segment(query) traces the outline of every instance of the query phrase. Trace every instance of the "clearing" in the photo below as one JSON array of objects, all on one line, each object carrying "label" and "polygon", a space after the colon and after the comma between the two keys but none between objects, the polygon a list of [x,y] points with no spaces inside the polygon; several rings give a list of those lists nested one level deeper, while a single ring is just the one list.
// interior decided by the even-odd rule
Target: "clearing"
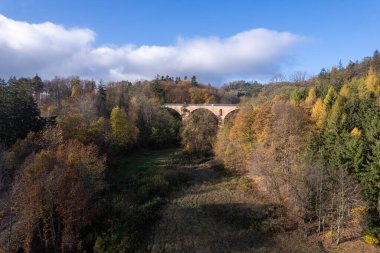
[{"label": "clearing", "polygon": [[[267,201],[260,196],[249,179],[228,175],[211,161],[198,165],[188,165],[186,169],[190,179],[178,190],[172,193],[167,204],[162,211],[162,216],[155,225],[147,239],[141,252],[324,252],[320,244],[304,239],[295,232],[295,224],[288,219],[283,208]],[[183,171],[185,165],[181,165]]]}]

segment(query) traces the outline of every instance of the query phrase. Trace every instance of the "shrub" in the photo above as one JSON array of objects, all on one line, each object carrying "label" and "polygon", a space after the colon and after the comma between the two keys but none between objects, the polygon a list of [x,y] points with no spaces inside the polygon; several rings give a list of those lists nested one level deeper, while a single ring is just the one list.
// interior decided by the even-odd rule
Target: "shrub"
[{"label": "shrub", "polygon": [[366,243],[375,245],[379,244],[379,240],[373,235],[372,234],[368,234],[364,236],[363,239]]}]

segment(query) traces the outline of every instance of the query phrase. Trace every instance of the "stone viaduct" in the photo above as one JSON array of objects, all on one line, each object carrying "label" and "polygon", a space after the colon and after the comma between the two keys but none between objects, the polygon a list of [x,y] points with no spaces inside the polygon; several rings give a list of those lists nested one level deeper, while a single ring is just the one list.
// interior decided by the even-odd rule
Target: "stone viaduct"
[{"label": "stone viaduct", "polygon": [[205,109],[209,111],[215,115],[219,122],[219,123],[223,123],[225,118],[231,113],[239,109],[237,105],[235,104],[163,104],[162,108],[168,108],[174,110],[179,113],[183,120],[189,115],[196,110]]}]

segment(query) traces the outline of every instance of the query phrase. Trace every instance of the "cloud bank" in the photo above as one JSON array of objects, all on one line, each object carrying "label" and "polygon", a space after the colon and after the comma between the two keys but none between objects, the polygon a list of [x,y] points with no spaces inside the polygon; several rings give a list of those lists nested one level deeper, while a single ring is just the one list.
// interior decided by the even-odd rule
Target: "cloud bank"
[{"label": "cloud bank", "polygon": [[96,37],[95,32],[89,29],[77,28],[71,29],[49,22],[34,24],[12,20],[0,14],[0,54],[2,59],[0,63],[0,76],[6,78],[12,75],[21,76],[31,76],[37,73],[44,78],[50,78],[56,76],[65,76],[78,75],[85,78],[101,79],[111,81],[125,80],[152,79],[158,74],[174,76],[197,75],[198,79],[205,82],[218,83],[233,78],[247,79],[251,80],[269,78],[280,71],[285,66],[291,64],[295,50],[305,41],[305,37],[287,32],[280,32],[264,29],[254,29],[238,33],[230,37],[223,38],[215,37],[179,38],[175,44],[166,46],[144,45],[138,46],[131,44],[126,44],[122,46],[94,46]]}]

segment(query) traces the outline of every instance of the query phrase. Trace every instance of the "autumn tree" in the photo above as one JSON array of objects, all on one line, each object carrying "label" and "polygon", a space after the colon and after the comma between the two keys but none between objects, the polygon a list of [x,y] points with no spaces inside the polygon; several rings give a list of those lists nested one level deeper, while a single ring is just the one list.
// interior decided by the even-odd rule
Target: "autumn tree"
[{"label": "autumn tree", "polygon": [[305,103],[307,107],[311,108],[314,104],[317,98],[315,89],[314,88],[310,88],[308,92],[308,95],[305,100]]},{"label": "autumn tree", "polygon": [[77,139],[81,141],[85,141],[86,136],[87,126],[86,122],[84,118],[81,114],[77,113],[71,113],[58,118],[58,123],[61,128],[63,132],[64,139],[68,140],[69,139]]},{"label": "autumn tree", "polygon": [[217,132],[218,126],[218,121],[212,113],[204,109],[200,109],[191,113],[185,120],[184,125],[181,131],[181,137],[183,146],[186,151],[194,153],[198,152],[201,153],[206,153],[212,150]]},{"label": "autumn tree", "polygon": [[326,115],[326,107],[324,103],[323,103],[321,99],[317,99],[311,111],[311,121],[312,119],[315,123],[317,129],[321,129],[321,128],[323,125]]},{"label": "autumn tree", "polygon": [[337,94],[335,88],[332,86],[330,86],[326,95],[323,101],[323,102],[326,106],[327,109],[330,109],[334,103],[337,96]]},{"label": "autumn tree", "polygon": [[125,113],[120,108],[116,106],[112,110],[110,117],[111,130],[111,134],[112,142],[116,147],[124,149],[129,147],[135,143],[137,139],[138,135],[138,130],[134,125],[130,124],[128,119]]},{"label": "autumn tree", "polygon": [[81,232],[84,227],[90,225],[99,210],[96,204],[95,197],[99,191],[103,189],[103,173],[105,166],[105,159],[99,156],[96,146],[91,145],[86,146],[75,140],[61,143],[55,148],[44,149],[32,154],[28,157],[18,173],[13,186],[16,193],[15,205],[19,220],[23,225],[22,229],[24,236],[22,240],[24,250],[31,252],[57,252],[80,251],[82,246],[80,244]]},{"label": "autumn tree", "polygon": [[371,93],[375,96],[378,96],[380,93],[380,81],[376,73],[373,68],[374,67],[370,67],[366,78],[364,82],[366,90]]},{"label": "autumn tree", "polygon": [[300,168],[301,161],[300,156],[303,152],[306,145],[306,132],[309,122],[306,112],[301,108],[285,101],[279,101],[270,106],[269,120],[270,124],[267,131],[267,136],[254,152],[252,164],[252,168],[262,175],[267,183],[269,192],[274,193],[274,197],[290,206],[296,206],[302,188],[302,184],[304,173]]},{"label": "autumn tree", "polygon": [[73,79],[71,83],[71,96],[72,98],[76,98],[80,95],[81,91],[81,83],[79,79],[80,78],[75,78],[77,79]]}]

